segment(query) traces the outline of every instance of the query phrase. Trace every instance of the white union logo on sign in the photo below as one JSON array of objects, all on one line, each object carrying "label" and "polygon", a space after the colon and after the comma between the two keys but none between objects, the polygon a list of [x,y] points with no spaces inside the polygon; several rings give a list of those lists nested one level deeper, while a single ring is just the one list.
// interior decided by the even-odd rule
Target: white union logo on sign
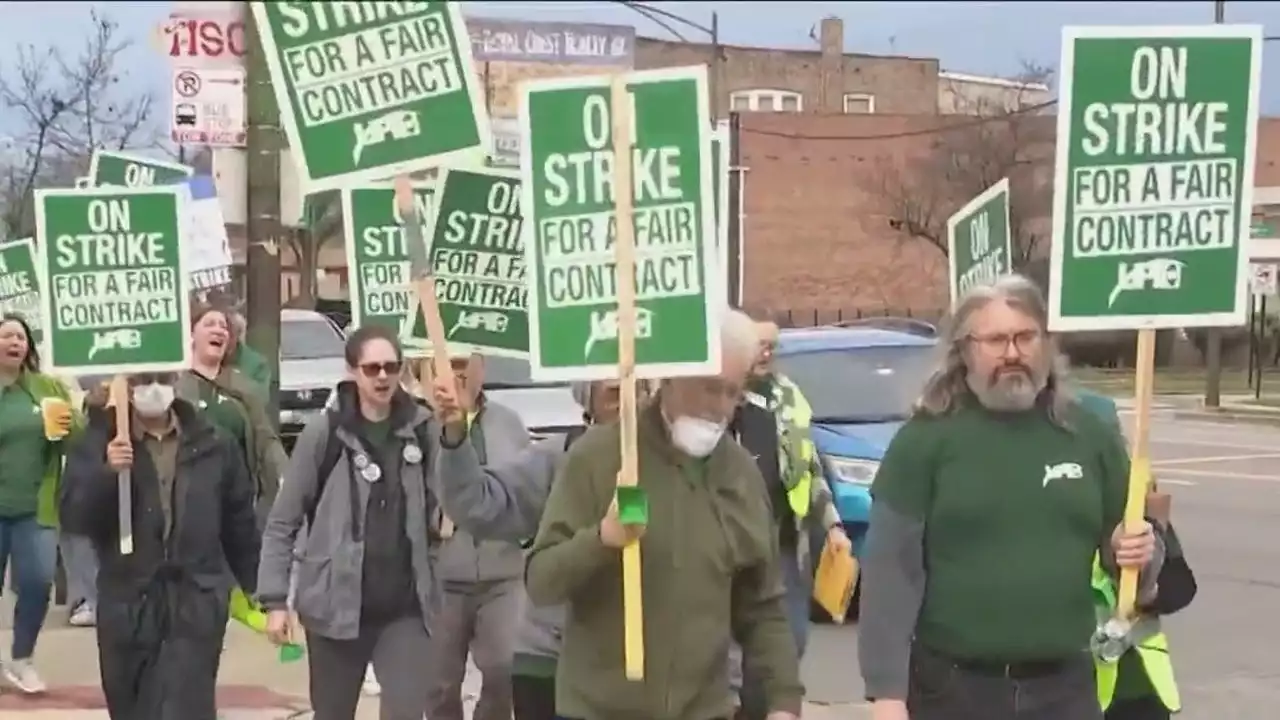
[{"label": "white union logo on sign", "polygon": [[490,333],[501,334],[508,328],[509,318],[504,314],[497,311],[467,311],[463,310],[459,315],[447,336],[452,337],[459,329],[478,330],[482,329]]},{"label": "white union logo on sign", "polygon": [[[596,343],[600,341],[616,341],[618,337],[618,314],[616,310],[604,312],[593,310],[590,319],[590,333],[584,348],[584,358],[590,358],[591,352]],[[636,339],[646,339],[652,336],[653,312],[645,308],[637,308],[635,312],[636,321],[635,334]]]},{"label": "white union logo on sign", "polygon": [[142,340],[140,331],[136,329],[115,329],[117,330],[100,331],[95,333],[92,346],[88,356],[90,360],[94,359],[99,352],[109,350],[123,349],[134,350],[141,348]]},{"label": "white union logo on sign", "polygon": [[410,110],[401,110],[392,112],[364,124],[354,123],[355,143],[352,154],[352,163],[358,165],[365,148],[380,144],[389,138],[399,140],[417,137],[421,130],[419,120],[416,113]]},{"label": "white union logo on sign", "polygon": [[1182,273],[1186,265],[1183,261],[1169,258],[1155,258],[1130,264],[1123,262],[1117,263],[1118,273],[1117,282],[1109,296],[1108,307],[1112,306],[1123,291],[1146,290],[1176,290],[1181,287]]}]

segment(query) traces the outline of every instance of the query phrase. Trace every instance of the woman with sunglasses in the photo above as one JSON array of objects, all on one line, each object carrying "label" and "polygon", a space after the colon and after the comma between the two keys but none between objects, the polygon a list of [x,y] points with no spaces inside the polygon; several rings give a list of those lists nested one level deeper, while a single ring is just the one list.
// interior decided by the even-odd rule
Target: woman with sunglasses
[{"label": "woman with sunglasses", "polygon": [[353,720],[368,663],[374,663],[381,686],[380,706],[382,720],[420,720],[426,712],[428,690],[421,670],[429,655],[426,621],[436,596],[427,541],[436,502],[430,492],[429,461],[438,433],[428,411],[403,390],[399,380],[404,358],[393,330],[369,325],[352,332],[344,352],[350,378],[337,386],[335,406],[309,423],[300,436],[265,528],[259,572],[259,600],[269,611],[268,634],[276,643],[294,642],[288,608],[297,537],[304,523],[308,528],[297,562],[294,607],[307,636],[311,701],[316,720]]},{"label": "woman with sunglasses", "polygon": [[228,354],[234,343],[233,328],[229,311],[214,306],[202,305],[192,309],[192,364],[190,369],[179,376],[176,388],[178,396],[194,405],[217,429],[229,436],[244,454],[255,484],[259,528],[263,524],[279,486],[280,474],[287,460],[282,444],[267,413],[260,387],[228,362]]},{"label": "woman with sunglasses", "polygon": [[10,587],[16,592],[11,653],[1,667],[5,680],[26,694],[41,693],[46,687],[32,664],[36,642],[46,617],[57,558],[57,495],[62,473],[66,437],[83,424],[81,418],[73,412],[67,388],[57,379],[40,372],[38,355],[29,324],[19,314],[0,315],[0,576],[8,564]]}]

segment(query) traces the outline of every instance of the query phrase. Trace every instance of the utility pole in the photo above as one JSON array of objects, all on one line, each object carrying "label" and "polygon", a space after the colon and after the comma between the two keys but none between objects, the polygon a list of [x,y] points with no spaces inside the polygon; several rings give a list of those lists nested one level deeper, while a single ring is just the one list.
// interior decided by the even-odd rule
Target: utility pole
[{"label": "utility pole", "polygon": [[[1222,359],[1221,355],[1222,341],[1222,332],[1220,328],[1211,327],[1206,330],[1206,346],[1205,350],[1206,372],[1206,387],[1204,403],[1206,407],[1215,408],[1220,407],[1221,399]],[[1225,0],[1214,0],[1214,24],[1223,24],[1225,15]],[[1245,178],[1251,183],[1252,179]]]},{"label": "utility pole", "polygon": [[271,370],[272,384],[269,400],[269,417],[276,421],[279,416],[278,407],[281,288],[280,247],[280,154],[282,139],[279,124],[279,115],[264,49],[261,45],[250,3],[244,2],[244,14],[249,42],[246,56],[247,116],[247,145],[246,160],[247,194],[246,313],[248,344],[263,356]]},{"label": "utility pole", "polygon": [[719,40],[718,23],[718,13],[712,11],[710,29],[710,44],[711,52],[708,91],[710,106],[710,118],[714,128],[718,119],[719,105],[721,53]]}]

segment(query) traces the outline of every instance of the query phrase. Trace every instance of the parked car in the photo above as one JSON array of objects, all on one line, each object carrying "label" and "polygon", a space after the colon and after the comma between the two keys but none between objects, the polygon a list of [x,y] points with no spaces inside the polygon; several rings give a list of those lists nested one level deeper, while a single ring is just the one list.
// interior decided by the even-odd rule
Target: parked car
[{"label": "parked car", "polygon": [[279,405],[280,433],[286,450],[290,451],[308,421],[323,410],[333,389],[347,375],[344,357],[345,336],[334,322],[319,312],[296,309],[286,309],[281,312]]},{"label": "parked car", "polygon": [[536,382],[531,379],[528,360],[515,358],[488,356],[485,360],[485,393],[488,398],[513,410],[519,415],[535,440],[552,435],[563,434],[583,424],[583,409],[574,401],[568,382]]},{"label": "parked car", "polygon": [[[813,410],[811,433],[843,527],[853,542],[855,555],[860,553],[866,534],[871,503],[870,487],[889,441],[907,418],[933,366],[934,339],[907,332],[870,327],[826,328],[781,331],[775,355],[776,368],[798,385]],[[820,555],[824,541],[823,533],[815,533],[810,540],[814,559]],[[825,613],[817,608],[814,618],[825,618]]]}]

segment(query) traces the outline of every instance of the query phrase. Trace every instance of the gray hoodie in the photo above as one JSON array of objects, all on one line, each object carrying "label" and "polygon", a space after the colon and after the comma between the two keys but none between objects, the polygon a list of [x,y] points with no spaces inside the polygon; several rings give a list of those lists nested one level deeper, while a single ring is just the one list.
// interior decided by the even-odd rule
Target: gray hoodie
[{"label": "gray hoodie", "polygon": [[[351,462],[337,462],[319,492],[319,473],[330,432],[330,413],[322,413],[310,421],[300,436],[284,473],[284,480],[268,515],[263,537],[257,584],[258,599],[269,609],[287,608],[292,579],[297,581],[294,608],[306,630],[334,639],[358,639],[361,621],[365,541],[363,534],[352,522],[366,519],[370,482],[350,476]],[[424,624],[428,628],[439,599],[429,546],[429,530],[435,530],[428,514],[431,463],[421,460],[436,454],[435,448],[425,448],[420,454],[404,453],[395,472],[387,471],[387,477],[398,477],[405,492],[405,531],[409,538],[415,587]],[[417,426],[428,423],[423,435],[438,444],[439,433],[428,411],[406,399],[392,412],[393,434],[407,445],[417,445]],[[346,445],[350,453],[362,453],[361,444],[348,428],[340,424],[334,431],[334,441]],[[299,537],[309,508],[314,508],[314,521],[303,539]],[[302,546],[295,567],[295,544]],[[355,412],[340,402],[341,413]]]},{"label": "gray hoodie", "polygon": [[[546,499],[565,454],[565,437],[557,436],[533,444],[506,462],[482,466],[471,443],[465,442],[453,449],[441,445],[435,470],[441,486],[441,503],[452,520],[474,537],[511,542],[529,539],[536,533]],[[549,666],[559,655],[564,613],[563,607],[535,607],[525,598],[522,622],[516,644],[516,664],[520,665],[522,657],[546,660]]]},{"label": "gray hoodie", "polygon": [[[513,538],[491,534],[478,536],[446,504],[444,511],[457,527],[452,536],[432,547],[437,577],[443,583],[461,584],[522,578],[524,571],[524,554],[518,543],[523,537]],[[518,457],[529,447],[530,439],[527,429],[516,412],[497,403],[484,402],[475,421],[479,425],[484,441],[485,458],[479,459],[471,442],[465,443],[481,465],[504,464]],[[446,476],[438,474],[436,482],[442,482]]]}]

